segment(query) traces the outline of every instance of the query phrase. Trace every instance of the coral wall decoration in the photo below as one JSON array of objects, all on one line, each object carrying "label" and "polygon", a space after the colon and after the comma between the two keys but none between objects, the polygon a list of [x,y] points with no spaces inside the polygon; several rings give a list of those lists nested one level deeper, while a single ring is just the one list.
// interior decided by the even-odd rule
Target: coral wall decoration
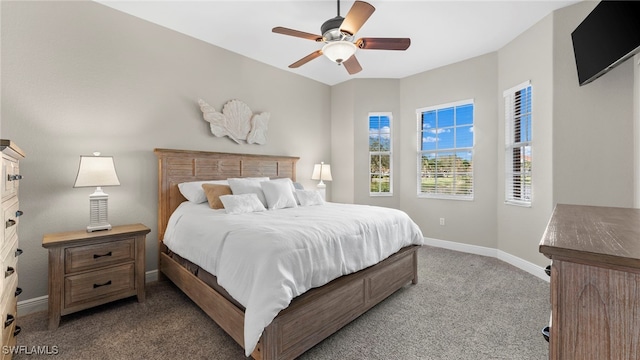
[{"label": "coral wall decoration", "polygon": [[265,144],[268,124],[270,113],[266,112],[254,114],[246,104],[238,100],[230,100],[224,105],[221,113],[216,111],[213,107],[200,98],[198,103],[203,114],[204,120],[210,123],[211,132],[215,136],[219,137],[226,136],[239,144],[244,141],[249,144]]}]

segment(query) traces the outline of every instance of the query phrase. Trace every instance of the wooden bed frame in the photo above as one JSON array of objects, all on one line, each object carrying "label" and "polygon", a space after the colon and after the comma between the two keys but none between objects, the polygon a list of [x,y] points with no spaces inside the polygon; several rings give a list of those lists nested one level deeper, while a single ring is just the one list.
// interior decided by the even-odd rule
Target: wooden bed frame
[{"label": "wooden bed frame", "polygon": [[[378,264],[352,274],[341,277],[321,287],[313,289],[294,299],[288,307],[280,312],[270,325],[266,327],[258,344],[252,355],[255,360],[292,359],[300,355],[326,338],[408,283],[417,283],[417,246],[408,246]],[[164,149],[154,149],[158,162],[159,187],[158,212],[159,272],[171,280],[240,345],[244,347],[244,311],[168,256],[166,247],[162,241],[169,217],[179,204],[186,200],[180,193],[177,185],[184,181],[219,180],[235,177],[253,177],[290,178],[295,181],[297,157],[222,153]]]}]

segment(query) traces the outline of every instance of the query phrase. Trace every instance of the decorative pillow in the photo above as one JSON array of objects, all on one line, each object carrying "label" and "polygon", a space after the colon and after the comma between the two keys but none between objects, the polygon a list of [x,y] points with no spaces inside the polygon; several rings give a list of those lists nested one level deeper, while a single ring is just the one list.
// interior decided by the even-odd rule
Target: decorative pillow
[{"label": "decorative pillow", "polygon": [[232,195],[224,195],[220,196],[220,199],[223,204],[225,209],[228,214],[237,214],[266,211],[265,208],[255,193],[248,193],[250,194]]},{"label": "decorative pillow", "polygon": [[323,200],[321,195],[318,191],[312,190],[296,190],[296,195],[301,206],[309,206],[320,205],[324,204],[324,200]]},{"label": "decorative pillow", "polygon": [[304,188],[302,184],[298,182],[293,182],[294,188],[296,190],[304,190]]},{"label": "decorative pillow", "polygon": [[206,183],[201,185],[204,191],[210,207],[213,209],[220,209],[225,208],[220,200],[220,196],[225,195],[232,195],[231,188],[227,185],[211,184]]},{"label": "decorative pillow", "polygon": [[[261,186],[261,181],[257,179],[245,178],[231,178],[227,180],[234,196],[235,195],[250,194],[252,193],[256,195],[263,206],[267,206],[266,200]],[[266,182],[270,179],[266,178]]]},{"label": "decorative pillow", "polygon": [[261,182],[261,184],[269,210],[294,207],[297,207],[297,203],[292,190],[292,183],[290,179],[278,179],[274,180]]},{"label": "decorative pillow", "polygon": [[202,187],[202,184],[209,184],[228,185],[227,180],[211,180],[209,181],[199,181],[179,183],[178,187],[182,195],[188,200],[195,203],[202,203],[207,201],[207,197]]}]

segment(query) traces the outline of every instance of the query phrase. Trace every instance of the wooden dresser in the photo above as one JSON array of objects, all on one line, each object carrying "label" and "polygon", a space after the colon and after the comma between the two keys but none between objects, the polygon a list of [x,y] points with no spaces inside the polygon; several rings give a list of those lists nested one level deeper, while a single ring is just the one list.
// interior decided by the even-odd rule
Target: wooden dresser
[{"label": "wooden dresser", "polygon": [[640,359],[640,209],[568,205],[557,204],[539,247],[539,251],[552,260],[551,271],[551,298],[552,318],[550,326],[549,359]]},{"label": "wooden dresser", "polygon": [[2,179],[1,184],[2,220],[5,225],[4,231],[0,233],[0,259],[4,275],[0,275],[0,288],[2,289],[0,297],[0,309],[3,322],[1,340],[3,350],[0,354],[4,360],[11,358],[10,346],[16,346],[16,336],[20,331],[20,327],[16,325],[17,313],[17,297],[22,291],[18,286],[18,256],[23,252],[18,247],[18,229],[19,217],[23,214],[19,209],[18,192],[21,176],[19,170],[19,161],[24,158],[24,152],[11,141],[2,139],[0,143],[0,147],[2,154]]}]

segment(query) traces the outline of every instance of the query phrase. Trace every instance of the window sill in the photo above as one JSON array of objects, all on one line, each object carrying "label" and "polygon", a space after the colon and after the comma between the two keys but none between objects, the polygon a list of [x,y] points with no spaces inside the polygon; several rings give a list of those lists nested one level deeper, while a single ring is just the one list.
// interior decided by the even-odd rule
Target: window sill
[{"label": "window sill", "polygon": [[425,199],[432,199],[447,200],[468,201],[473,201],[474,197],[473,196],[469,197],[455,196],[440,195],[424,194],[418,194],[418,198]]},{"label": "window sill", "polygon": [[510,200],[512,201],[505,201],[504,203],[505,205],[509,205],[521,207],[530,208],[532,207],[531,202],[520,201],[516,201]]},{"label": "window sill", "polygon": [[369,196],[372,197],[392,197],[393,195],[393,193],[370,193]]}]

